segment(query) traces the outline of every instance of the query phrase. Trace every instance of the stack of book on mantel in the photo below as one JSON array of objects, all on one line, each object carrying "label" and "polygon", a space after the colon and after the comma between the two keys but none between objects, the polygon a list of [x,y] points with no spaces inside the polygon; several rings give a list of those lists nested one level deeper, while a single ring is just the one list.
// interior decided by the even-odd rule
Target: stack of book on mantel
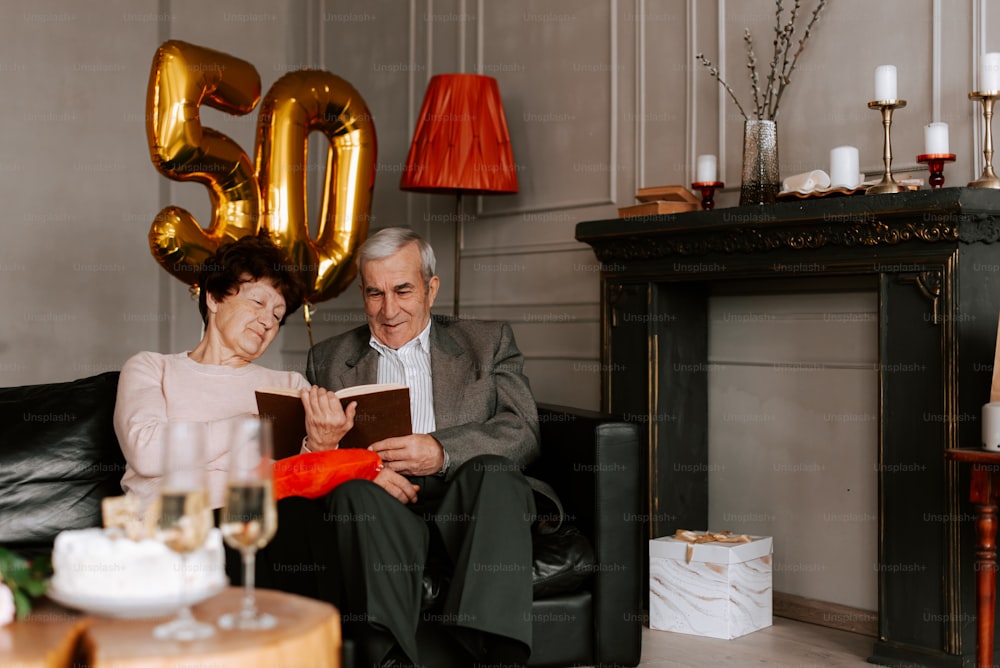
[{"label": "stack of book on mantel", "polygon": [[624,218],[676,213],[699,210],[701,206],[701,200],[686,188],[678,185],[640,188],[635,197],[641,204],[618,208],[619,218]]}]

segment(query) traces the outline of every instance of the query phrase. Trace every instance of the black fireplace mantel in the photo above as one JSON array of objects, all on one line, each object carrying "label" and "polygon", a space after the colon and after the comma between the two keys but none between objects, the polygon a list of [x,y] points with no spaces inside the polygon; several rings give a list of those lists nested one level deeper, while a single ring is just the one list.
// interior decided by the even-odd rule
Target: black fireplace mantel
[{"label": "black fireplace mantel", "polygon": [[[626,219],[579,222],[575,238],[592,246],[602,265],[602,403],[605,410],[634,417],[647,425],[649,451],[649,535],[661,537],[679,528],[707,528],[708,510],[708,305],[711,295],[734,290],[745,293],[864,289],[878,294],[879,492],[879,635],[871,658],[878,663],[961,666],[975,655],[973,541],[965,473],[944,459],[948,447],[978,447],[980,408],[989,398],[1000,301],[1000,190],[947,188],[874,196],[833,196],[781,201],[775,204]],[[917,563],[921,568],[906,572],[891,565]]]},{"label": "black fireplace mantel", "polygon": [[969,188],[949,188],[936,190],[921,190],[886,196],[849,196],[786,200],[770,206],[755,206],[642,217],[582,222],[577,225],[576,238],[591,245],[602,262],[702,256],[715,253],[727,254],[754,253],[782,250],[814,250],[828,247],[845,248],[892,246],[911,241],[977,243],[995,243],[1000,240],[997,218],[1000,213],[1000,191]]}]

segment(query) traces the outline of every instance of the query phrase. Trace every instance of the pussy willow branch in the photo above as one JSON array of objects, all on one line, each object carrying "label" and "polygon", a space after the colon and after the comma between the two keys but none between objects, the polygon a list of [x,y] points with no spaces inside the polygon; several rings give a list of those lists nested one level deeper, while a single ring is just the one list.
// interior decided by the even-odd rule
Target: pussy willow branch
[{"label": "pussy willow branch", "polygon": [[752,87],[754,110],[755,118],[761,118],[763,110],[764,101],[761,94],[757,69],[757,63],[751,35],[749,29],[745,29],[744,36],[748,58],[748,62],[747,66],[750,72],[750,76]]},{"label": "pussy willow branch", "polygon": [[819,1],[813,12],[802,36],[798,43],[798,47],[787,69],[783,66],[780,78],[780,82],[778,88],[774,101],[773,107],[769,109],[770,118],[775,118],[778,111],[778,105],[785,88],[789,82],[791,75],[795,68],[799,57],[804,49],[805,44],[809,37],[812,29],[819,17],[821,11],[826,4],[826,0],[819,0]]},{"label": "pussy willow branch", "polygon": [[[775,32],[781,36],[779,38],[782,45],[782,60],[780,68],[772,73],[778,85],[772,87],[769,91],[770,97],[769,101],[768,112],[772,114],[770,104],[783,85],[783,76],[788,64],[789,53],[795,28],[795,24],[801,5],[799,0],[795,0],[792,8],[790,12],[788,21],[782,26],[780,20],[780,13],[775,25]],[[772,113],[777,113],[777,109],[775,106]],[[779,10],[780,11],[781,0],[778,0]]]},{"label": "pussy willow branch", "polygon": [[701,53],[697,53],[696,57],[704,66],[708,68],[709,74],[713,77],[723,86],[730,96],[745,119],[749,121],[749,117],[744,110],[731,87],[722,79],[718,69]]},{"label": "pussy willow branch", "polygon": [[[798,60],[827,0],[818,0],[796,49],[793,54],[792,49],[796,27],[802,4],[801,0],[794,1],[785,20],[783,0],[776,0],[773,49],[765,90],[761,92],[760,79],[752,37],[749,29],[745,29],[743,37],[746,46],[753,100],[753,112],[756,119],[776,119],[781,98],[797,65]],[[699,53],[696,58],[708,69],[710,74],[723,86],[745,119],[750,119],[737,98],[734,91],[722,78],[720,73],[704,55]]]},{"label": "pussy willow branch", "polygon": [[783,10],[782,4],[782,0],[776,0],[775,22],[776,26],[773,42],[773,51],[767,81],[765,108],[769,108],[772,100],[776,73],[783,43],[780,33],[776,27],[781,24],[781,18]]}]

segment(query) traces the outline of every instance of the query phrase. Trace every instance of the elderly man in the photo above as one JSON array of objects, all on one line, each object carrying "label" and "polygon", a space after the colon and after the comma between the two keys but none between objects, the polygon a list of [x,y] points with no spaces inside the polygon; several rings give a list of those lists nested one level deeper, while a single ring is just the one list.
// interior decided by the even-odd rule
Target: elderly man
[{"label": "elderly man", "polygon": [[[309,353],[307,376],[311,382],[331,390],[375,382],[399,382],[410,388],[413,435],[375,442],[369,447],[380,454],[386,466],[374,481],[355,480],[339,486],[326,498],[328,517],[333,529],[339,590],[333,596],[343,613],[346,633],[358,641],[365,665],[443,665],[444,659],[431,656],[425,638],[437,638],[436,647],[465,653],[452,658],[453,665],[521,665],[527,660],[531,645],[531,523],[535,513],[533,493],[521,470],[539,454],[538,418],[535,405],[511,329],[506,323],[452,320],[430,316],[439,287],[433,250],[419,235],[406,228],[386,228],[371,236],[359,250],[360,285],[368,324],[317,344]],[[435,607],[421,611],[425,574],[443,574],[443,586]],[[306,444],[311,451],[337,446],[315,438]],[[343,418],[353,419],[352,407]]]}]

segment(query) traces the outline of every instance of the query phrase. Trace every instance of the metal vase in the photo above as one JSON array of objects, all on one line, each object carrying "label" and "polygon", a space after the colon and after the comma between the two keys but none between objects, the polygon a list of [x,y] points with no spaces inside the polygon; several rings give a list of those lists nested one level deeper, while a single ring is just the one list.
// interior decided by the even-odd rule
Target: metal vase
[{"label": "metal vase", "polygon": [[778,162],[778,142],[776,120],[747,119],[744,125],[743,163],[740,198],[740,206],[775,203],[781,185]]}]

